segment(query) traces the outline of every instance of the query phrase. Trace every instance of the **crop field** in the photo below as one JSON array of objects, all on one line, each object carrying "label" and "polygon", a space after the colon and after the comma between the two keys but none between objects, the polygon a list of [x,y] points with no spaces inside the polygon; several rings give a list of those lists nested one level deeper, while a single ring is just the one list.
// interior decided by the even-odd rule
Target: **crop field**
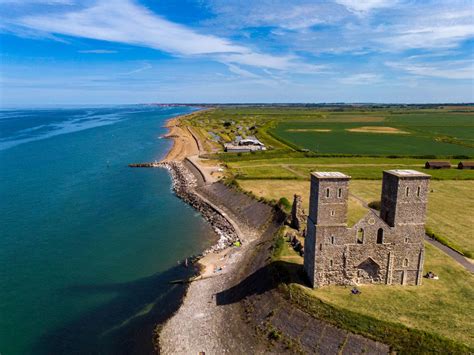
[{"label": "crop field", "polygon": [[[474,186],[474,181],[431,181],[430,186],[431,192],[429,198],[427,219],[426,226],[444,238],[457,249],[468,255],[474,255],[474,232],[472,228],[472,216],[474,216],[474,202],[471,197]],[[239,185],[245,190],[250,191],[257,196],[277,200],[284,196],[291,202],[295,193],[302,195],[303,208],[308,212],[309,202],[309,181],[258,180],[239,180]],[[366,202],[379,201],[381,192],[381,181],[374,181],[358,180],[350,182],[350,193]],[[349,224],[353,224],[362,216],[360,206],[355,198],[351,198],[349,202]]]},{"label": "crop field", "polygon": [[365,117],[358,115],[344,116],[333,114],[328,115],[324,118],[316,118],[312,120],[281,120],[270,132],[284,141],[302,148],[318,153],[375,155],[436,155],[440,156],[457,155],[474,156],[474,115],[469,113],[413,113],[409,114],[394,115],[386,114],[380,117],[371,116]]},{"label": "crop field", "polygon": [[[396,169],[412,169],[419,170],[431,175],[433,180],[469,180],[474,179],[474,170],[461,170],[453,168],[449,169],[430,170],[424,169],[425,159],[401,158],[344,157],[333,157],[285,158],[259,159],[255,156],[255,160],[251,160],[252,154],[244,158],[246,159],[227,161],[227,165],[232,173],[240,179],[300,179],[309,180],[310,172],[315,171],[339,171],[351,176],[354,179],[362,179],[366,180],[381,179],[383,170]],[[454,167],[458,164],[458,160],[451,159],[451,162]]]}]

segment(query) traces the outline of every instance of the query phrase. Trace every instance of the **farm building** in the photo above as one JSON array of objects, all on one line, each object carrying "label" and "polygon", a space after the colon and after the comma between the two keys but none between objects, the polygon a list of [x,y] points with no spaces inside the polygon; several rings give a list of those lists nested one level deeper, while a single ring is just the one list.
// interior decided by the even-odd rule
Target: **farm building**
[{"label": "farm building", "polygon": [[425,164],[425,168],[428,169],[447,169],[451,168],[451,164],[447,161],[427,161]]},{"label": "farm building", "polygon": [[458,169],[474,169],[474,161],[468,161],[462,162],[461,160],[458,165]]},{"label": "farm building", "polygon": [[224,144],[224,150],[225,152],[234,153],[244,152],[259,151],[265,150],[267,149],[263,146],[257,145],[237,145],[230,143],[226,143],[228,144]]},{"label": "farm building", "polygon": [[251,136],[246,138],[242,138],[241,136],[237,136],[234,143],[230,143],[224,144],[224,152],[246,152],[266,150],[265,145],[256,138]]}]

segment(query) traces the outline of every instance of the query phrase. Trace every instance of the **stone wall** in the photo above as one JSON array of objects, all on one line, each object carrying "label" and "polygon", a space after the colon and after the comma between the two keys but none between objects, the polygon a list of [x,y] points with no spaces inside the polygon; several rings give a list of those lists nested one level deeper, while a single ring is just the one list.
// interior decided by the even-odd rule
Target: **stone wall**
[{"label": "stone wall", "polygon": [[[383,193],[385,197],[385,213],[395,218],[388,217],[388,222],[393,222],[393,227],[372,210],[351,228],[347,227],[345,217],[342,222],[335,216],[326,216],[331,211],[344,211],[344,207],[336,208],[340,203],[335,196],[331,197],[331,191],[338,191],[348,184],[345,178],[329,180],[316,178],[312,180],[312,190],[319,192],[312,195],[310,203],[311,209],[317,216],[315,221],[310,214],[308,219],[304,267],[313,287],[334,284],[341,285],[371,283],[420,285],[424,256],[424,223],[429,177],[423,174],[419,176],[407,178],[397,176],[384,178]],[[347,199],[342,198],[347,206]],[[389,210],[389,206],[396,211]],[[415,212],[420,215],[414,217]]]}]

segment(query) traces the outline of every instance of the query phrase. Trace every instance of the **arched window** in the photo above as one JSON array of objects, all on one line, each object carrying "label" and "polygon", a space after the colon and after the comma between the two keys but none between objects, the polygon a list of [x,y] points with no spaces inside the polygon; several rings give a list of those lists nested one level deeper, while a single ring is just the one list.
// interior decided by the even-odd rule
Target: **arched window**
[{"label": "arched window", "polygon": [[335,237],[333,236],[331,236],[331,244],[333,244],[334,246],[335,242]]},{"label": "arched window", "polygon": [[382,244],[383,242],[384,232],[382,228],[379,228],[377,232],[377,244]]},{"label": "arched window", "polygon": [[406,267],[408,267],[409,263],[407,258],[405,258],[403,262],[403,266]]},{"label": "arched window", "polygon": [[338,191],[338,198],[341,198],[342,196],[342,188],[339,188]]},{"label": "arched window", "polygon": [[333,265],[333,261],[334,260],[330,259],[330,267],[334,266]]},{"label": "arched window", "polygon": [[333,210],[331,210],[330,213],[331,216],[334,216],[335,215],[335,211]]},{"label": "arched window", "polygon": [[330,196],[330,190],[328,187],[326,190],[326,197],[329,198]]},{"label": "arched window", "polygon": [[419,185],[417,188],[417,197],[421,196],[420,195],[421,188]]},{"label": "arched window", "polygon": [[405,237],[405,243],[409,243],[409,237]]},{"label": "arched window", "polygon": [[406,196],[410,196],[409,195],[410,188],[408,187],[406,187]]},{"label": "arched window", "polygon": [[319,246],[319,250],[322,251],[322,246],[323,246],[322,242]]},{"label": "arched window", "polygon": [[360,228],[357,233],[357,244],[363,244],[364,240],[364,230],[361,228]]}]

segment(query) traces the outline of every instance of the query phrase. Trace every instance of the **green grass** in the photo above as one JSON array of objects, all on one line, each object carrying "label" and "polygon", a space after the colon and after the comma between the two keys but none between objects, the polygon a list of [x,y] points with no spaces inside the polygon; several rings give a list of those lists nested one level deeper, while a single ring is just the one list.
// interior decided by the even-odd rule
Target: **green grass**
[{"label": "green grass", "polygon": [[[400,125],[393,119],[389,122],[350,122],[346,123],[334,122],[310,122],[282,121],[272,132],[284,140],[302,148],[306,148],[319,153],[327,153],[377,155],[388,155],[392,154],[407,155],[456,155],[460,154],[469,155],[474,155],[474,142],[464,137],[469,136],[474,136],[474,125],[458,125],[455,120],[451,121],[451,126],[444,129],[438,126],[431,126],[427,127],[410,125]],[[351,132],[347,130],[364,126],[382,127],[386,126],[398,128],[411,134],[393,134],[371,133]],[[330,129],[330,132],[299,131],[301,132],[290,131],[296,129]],[[455,137],[450,135],[456,133]],[[432,116],[427,116],[427,120]]]},{"label": "green grass", "polygon": [[[309,180],[311,171],[339,171],[351,176],[352,179],[373,180],[381,179],[383,170],[396,169],[412,169],[419,170],[431,175],[433,180],[470,180],[474,179],[474,170],[445,169],[435,170],[428,170],[424,169],[424,164],[427,159],[396,158],[346,157],[330,157],[304,158],[296,156],[297,157],[280,157],[262,160],[258,158],[254,160],[249,160],[250,157],[239,161],[228,161],[227,164],[231,172],[241,179],[304,179]],[[453,165],[457,164],[458,160],[450,159]]]},{"label": "green grass", "polygon": [[[423,284],[417,287],[373,285],[358,286],[362,293],[356,296],[350,294],[350,287],[334,286],[312,289],[302,285],[303,281],[299,273],[292,267],[285,268],[280,266],[278,270],[286,285],[279,287],[292,301],[312,315],[342,328],[388,344],[394,350],[401,353],[468,353],[473,350],[474,342],[470,320],[474,314],[472,295],[474,291],[473,276],[440,251],[430,245],[426,245],[425,270],[431,270],[440,276],[439,280],[423,280]],[[280,235],[276,240],[279,252],[272,259],[302,265],[303,260]]]}]

